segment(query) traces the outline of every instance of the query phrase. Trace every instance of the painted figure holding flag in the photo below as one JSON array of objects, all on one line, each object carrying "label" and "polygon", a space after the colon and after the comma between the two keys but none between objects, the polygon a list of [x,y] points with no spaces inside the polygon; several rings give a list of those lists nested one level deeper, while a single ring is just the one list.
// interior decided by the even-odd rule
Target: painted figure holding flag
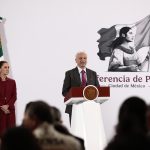
[{"label": "painted figure holding flag", "polygon": [[112,43],[111,48],[112,46],[112,55],[111,55],[109,64],[108,71],[129,72],[133,72],[142,71],[143,66],[147,63],[146,62],[148,63],[149,57],[149,52],[148,54],[143,62],[141,62],[140,58],[135,49],[133,46],[131,48],[130,43],[134,41],[134,33],[130,27],[124,27],[122,28],[121,28],[119,33],[119,37],[115,39]]},{"label": "painted figure holding flag", "polygon": [[[108,71],[112,71],[121,72],[121,71],[126,72],[148,71],[149,71],[150,65],[150,61],[149,57],[150,53],[150,15],[148,15],[148,16],[137,22],[132,24],[121,24],[113,25],[112,27],[108,28],[101,28],[98,32],[99,35],[100,33],[100,39],[96,41],[100,44],[98,44],[99,52],[97,53],[100,59],[101,60],[105,60],[106,57],[110,57],[109,68],[108,66]],[[142,55],[138,55],[142,50]],[[148,50],[148,52],[145,51]]]}]

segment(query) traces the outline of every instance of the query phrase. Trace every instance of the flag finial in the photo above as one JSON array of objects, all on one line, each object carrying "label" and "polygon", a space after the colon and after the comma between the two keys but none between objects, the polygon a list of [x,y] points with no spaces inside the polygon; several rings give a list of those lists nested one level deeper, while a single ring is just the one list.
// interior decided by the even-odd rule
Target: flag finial
[{"label": "flag finial", "polygon": [[4,21],[3,20],[2,16],[1,18],[0,16],[0,22]]}]

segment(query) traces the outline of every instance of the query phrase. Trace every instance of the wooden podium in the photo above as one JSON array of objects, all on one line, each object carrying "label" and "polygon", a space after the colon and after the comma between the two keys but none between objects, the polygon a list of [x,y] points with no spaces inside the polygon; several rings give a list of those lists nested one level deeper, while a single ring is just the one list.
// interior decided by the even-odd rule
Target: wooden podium
[{"label": "wooden podium", "polygon": [[[84,139],[85,145],[86,150],[103,150],[106,145],[106,140],[103,123],[100,104],[101,104],[109,99],[110,95],[110,87],[96,87],[92,85],[90,85],[84,88],[82,87],[75,87],[71,88],[64,100],[66,105],[73,105],[72,112],[71,129],[71,133],[75,135]],[[92,89],[86,89],[88,88],[92,88],[89,86],[96,88],[97,92],[97,96],[92,100],[93,99],[88,100],[87,97],[90,98],[90,96]],[[86,94],[85,92],[86,90]]]}]

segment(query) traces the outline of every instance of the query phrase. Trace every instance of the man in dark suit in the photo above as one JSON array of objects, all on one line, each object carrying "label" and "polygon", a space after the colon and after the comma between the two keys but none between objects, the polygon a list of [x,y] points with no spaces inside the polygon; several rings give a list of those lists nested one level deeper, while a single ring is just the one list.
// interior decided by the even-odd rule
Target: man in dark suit
[{"label": "man in dark suit", "polygon": [[[84,69],[85,74],[85,78],[86,82],[85,86],[88,85],[92,85],[99,86],[99,82],[98,81],[96,72],[91,70],[87,68],[86,69],[87,59],[87,54],[84,52],[78,52],[76,55],[75,62],[76,60],[77,65],[78,66],[66,72],[65,75],[64,83],[63,84],[62,94],[65,98],[66,95],[69,91],[71,87],[77,87],[84,86],[83,83],[82,73]],[[69,114],[70,123],[71,123],[72,107],[72,105],[67,105],[66,110],[65,112]]]}]

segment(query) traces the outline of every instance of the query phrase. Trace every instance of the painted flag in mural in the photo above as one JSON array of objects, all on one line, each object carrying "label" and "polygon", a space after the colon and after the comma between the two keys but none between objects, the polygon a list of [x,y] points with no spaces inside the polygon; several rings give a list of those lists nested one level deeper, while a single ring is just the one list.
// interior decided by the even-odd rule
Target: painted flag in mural
[{"label": "painted flag in mural", "polygon": [[98,31],[98,34],[101,36],[99,40],[97,40],[98,44],[99,52],[97,53],[99,57],[101,60],[105,60],[105,57],[110,57],[112,53],[111,45],[113,41],[117,37],[118,37],[120,29],[123,27],[128,26],[132,28],[135,33],[134,45],[136,50],[138,50],[143,47],[148,46],[150,46],[150,15],[148,15],[148,16],[141,20],[133,24],[129,24],[115,25],[109,28],[103,28]]},{"label": "painted flag in mural", "polygon": [[[3,60],[3,52],[1,39],[1,33],[0,35],[0,60]],[[2,17],[0,17],[0,25],[2,21]],[[1,24],[0,26],[1,28]]]}]

